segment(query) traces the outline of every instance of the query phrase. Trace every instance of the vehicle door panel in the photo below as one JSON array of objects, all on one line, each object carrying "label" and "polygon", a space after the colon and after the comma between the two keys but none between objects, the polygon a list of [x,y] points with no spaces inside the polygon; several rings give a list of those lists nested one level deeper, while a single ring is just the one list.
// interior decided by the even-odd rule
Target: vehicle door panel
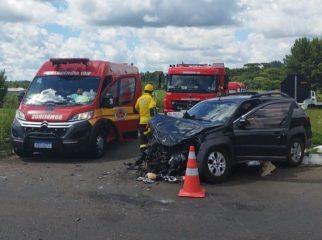
[{"label": "vehicle door panel", "polygon": [[109,118],[113,120],[115,125],[119,130],[122,129],[122,132],[132,132],[136,130],[138,126],[139,116],[138,114],[134,112],[135,97],[136,93],[137,77],[128,75],[128,76],[120,77],[116,79],[108,86],[104,92],[112,95],[115,104],[111,115],[111,109],[103,109],[103,115],[110,115]]},{"label": "vehicle door panel", "polygon": [[[287,136],[289,123],[291,102],[284,102],[280,101],[280,102],[269,103],[254,109],[254,110],[242,117],[234,123],[234,141],[236,157],[239,158],[249,158],[249,159],[262,157],[277,158],[285,157],[286,155]],[[240,125],[241,119],[246,121]]]}]

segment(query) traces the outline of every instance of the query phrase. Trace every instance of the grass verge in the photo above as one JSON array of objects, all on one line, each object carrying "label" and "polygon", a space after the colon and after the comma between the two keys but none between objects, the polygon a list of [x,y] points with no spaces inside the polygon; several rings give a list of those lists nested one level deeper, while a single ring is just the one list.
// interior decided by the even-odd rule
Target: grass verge
[{"label": "grass verge", "polygon": [[163,100],[165,96],[166,92],[163,90],[157,89],[159,90],[155,90],[153,94],[154,94],[157,104],[158,112],[163,112]]},{"label": "grass verge", "polygon": [[322,109],[308,109],[307,112],[308,116],[309,115],[311,123],[312,133],[313,134],[312,141],[313,145],[322,145]]},{"label": "grass verge", "polygon": [[0,108],[0,156],[6,155],[6,154],[10,152],[11,149],[10,138],[11,125],[15,115],[15,109],[6,109]]}]

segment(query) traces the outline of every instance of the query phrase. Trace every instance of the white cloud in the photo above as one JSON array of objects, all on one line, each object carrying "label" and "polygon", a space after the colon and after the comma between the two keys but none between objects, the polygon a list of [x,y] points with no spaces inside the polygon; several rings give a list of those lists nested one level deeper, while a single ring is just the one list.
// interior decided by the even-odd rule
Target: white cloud
[{"label": "white cloud", "polygon": [[153,27],[178,26],[208,26],[235,25],[234,14],[239,8],[235,1],[231,0],[198,1],[192,0],[131,0],[126,1],[112,0],[106,1],[94,0],[90,1],[86,0],[67,0],[68,4],[68,12],[65,17],[69,21],[60,21],[61,24],[71,24],[75,26],[82,24],[105,26],[142,27],[148,26]]},{"label": "white cloud", "polygon": [[245,7],[245,11],[239,14],[239,20],[243,22],[244,25],[256,32],[265,34],[265,36],[278,38],[281,37],[287,37],[294,36],[292,37],[309,36],[318,36],[322,34],[322,27],[321,23],[322,19],[322,5],[320,0],[302,0],[298,1],[286,0],[265,0],[261,1],[251,0],[241,0],[241,6]]},{"label": "white cloud", "polygon": [[271,38],[266,38],[264,34],[252,33],[249,36],[247,41],[242,44],[240,49],[242,49],[241,53],[243,57],[244,63],[249,62],[259,62],[257,63],[265,62],[269,62],[275,60],[283,60],[286,54],[288,54],[290,50],[290,46],[294,43],[295,39],[294,37],[285,38],[281,39]]},{"label": "white cloud", "polygon": [[56,15],[56,10],[50,3],[45,1],[27,0],[22,1],[16,0],[5,0],[0,2],[0,21],[7,22],[47,22],[52,21]]},{"label": "white cloud", "polygon": [[[111,0],[107,1],[91,0],[64,0],[64,5],[52,6],[56,0],[28,0],[22,1],[6,0],[0,2],[0,70],[5,68],[9,80],[22,79],[32,79],[36,72],[43,62],[52,57],[88,57],[92,59],[102,59],[117,62],[133,62],[142,71],[166,70],[169,64],[179,63],[183,61],[189,63],[201,63],[224,62],[227,67],[239,67],[248,62],[267,62],[275,60],[282,60],[289,51],[296,38],[304,36],[311,37],[320,37],[322,33],[322,8],[317,0],[300,0],[296,1],[284,0],[265,0],[261,1],[253,0],[226,1],[222,0],[157,0],[127,0],[121,1]],[[45,28],[47,23],[54,23],[77,30],[77,34],[69,35],[59,31],[51,32]],[[243,39],[236,37],[236,31],[245,30]]]}]

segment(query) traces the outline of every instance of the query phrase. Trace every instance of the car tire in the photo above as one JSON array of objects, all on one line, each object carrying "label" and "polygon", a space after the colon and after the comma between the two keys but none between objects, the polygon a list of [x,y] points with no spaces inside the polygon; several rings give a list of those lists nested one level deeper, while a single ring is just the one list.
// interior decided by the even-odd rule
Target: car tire
[{"label": "car tire", "polygon": [[287,165],[291,167],[295,167],[300,165],[303,159],[304,155],[304,145],[303,141],[299,138],[292,138],[290,141],[288,148],[287,163]]},{"label": "car tire", "polygon": [[203,180],[210,183],[220,183],[226,180],[229,175],[230,175],[232,164],[231,160],[228,155],[225,149],[224,149],[220,147],[215,147],[210,149],[209,149],[206,154],[205,154],[199,167],[199,172],[202,180]]},{"label": "car tire", "polygon": [[95,134],[94,134],[92,139],[91,146],[90,156],[93,158],[99,158],[103,156],[105,152],[106,144],[106,139],[105,134],[103,130],[98,129]]},{"label": "car tire", "polygon": [[33,156],[33,152],[22,150],[20,150],[14,149],[14,153],[20,157],[23,158],[31,157]]}]

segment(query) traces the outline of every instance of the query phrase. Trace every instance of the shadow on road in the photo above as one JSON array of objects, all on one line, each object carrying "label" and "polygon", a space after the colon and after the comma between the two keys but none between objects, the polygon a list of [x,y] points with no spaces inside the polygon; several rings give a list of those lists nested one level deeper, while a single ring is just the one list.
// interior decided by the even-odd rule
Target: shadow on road
[{"label": "shadow on road", "polygon": [[[232,186],[250,184],[260,181],[278,182],[285,183],[287,182],[292,183],[305,183],[322,184],[322,175],[318,173],[322,171],[322,167],[310,167],[304,166],[293,168],[286,167],[283,163],[276,164],[277,168],[270,176],[265,177],[261,177],[261,166],[248,166],[244,164],[233,167],[231,175],[227,182],[215,185],[217,187]],[[25,158],[21,160],[28,163],[46,163],[59,164],[63,163],[70,164],[87,164],[105,162],[114,162],[127,160],[129,162],[134,160],[139,154],[139,144],[138,140],[129,140],[119,143],[114,143],[108,144],[105,154],[102,158],[96,159],[89,158],[86,154],[78,153],[80,154],[35,154],[35,156],[31,158]],[[317,171],[313,178],[308,172]]]},{"label": "shadow on road", "polygon": [[276,164],[277,169],[270,175],[265,177],[261,177],[261,166],[248,166],[243,164],[235,166],[232,170],[231,175],[227,182],[216,186],[232,186],[250,184],[259,181],[277,182],[286,183],[303,183],[322,184],[322,174],[316,174],[316,178],[312,178],[312,175],[306,176],[314,170],[322,172],[322,167],[312,167],[303,166],[292,168],[288,167],[282,163]]},{"label": "shadow on road", "polygon": [[103,162],[107,162],[124,160],[128,159],[129,160],[133,159],[139,155],[139,146],[137,140],[128,140],[128,141],[112,143],[107,144],[105,155],[101,158],[96,159],[94,158],[89,158],[88,154],[79,152],[73,153],[35,153],[33,157],[29,158],[22,158],[23,162],[42,163],[86,163]]}]

